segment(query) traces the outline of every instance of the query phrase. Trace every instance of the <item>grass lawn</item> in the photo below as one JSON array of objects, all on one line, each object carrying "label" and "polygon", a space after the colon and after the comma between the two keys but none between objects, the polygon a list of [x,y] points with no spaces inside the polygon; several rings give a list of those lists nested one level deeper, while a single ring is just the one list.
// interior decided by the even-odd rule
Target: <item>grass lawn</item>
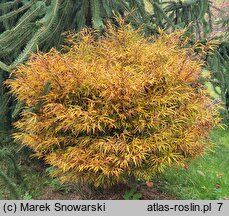
[{"label": "grass lawn", "polygon": [[175,168],[169,170],[159,178],[156,180],[159,185],[159,189],[168,193],[175,195],[179,199],[208,199],[212,200],[229,198],[229,130],[228,128],[224,130],[222,129],[217,129],[213,131],[211,135],[212,139],[215,144],[214,148],[202,157],[195,160],[189,164],[188,170]]}]

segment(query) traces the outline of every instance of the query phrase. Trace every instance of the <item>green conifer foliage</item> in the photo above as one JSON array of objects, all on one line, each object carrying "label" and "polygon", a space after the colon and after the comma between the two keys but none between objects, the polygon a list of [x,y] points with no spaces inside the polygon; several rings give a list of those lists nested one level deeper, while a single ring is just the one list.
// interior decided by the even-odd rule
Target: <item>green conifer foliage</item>
[{"label": "green conifer foliage", "polygon": [[[116,0],[112,1],[108,0],[81,0],[77,1],[73,0],[36,0],[6,1],[2,0],[0,7],[0,68],[9,72],[19,64],[24,62],[30,55],[38,49],[45,51],[53,46],[57,46],[61,41],[61,33],[71,29],[78,31],[86,25],[98,29],[102,29],[106,20],[114,15],[112,11],[123,16],[129,16],[126,20],[136,26],[144,24],[146,32],[156,31],[157,27],[168,28],[174,29],[180,27],[184,27],[194,21],[195,31],[200,38],[202,28],[205,36],[211,26],[210,11],[210,4],[208,0],[176,1],[165,2],[157,0],[148,0],[153,9],[152,13],[147,11],[145,5],[146,1],[142,0],[126,0],[120,1]],[[208,13],[208,19],[205,18]]]},{"label": "green conifer foliage", "polygon": [[17,164],[13,154],[7,149],[6,148],[2,148],[1,150],[0,148],[0,178],[1,184],[4,183],[8,189],[10,193],[10,195],[9,193],[11,199],[19,199],[19,194],[18,194],[16,185],[19,184],[24,184],[22,176]]}]

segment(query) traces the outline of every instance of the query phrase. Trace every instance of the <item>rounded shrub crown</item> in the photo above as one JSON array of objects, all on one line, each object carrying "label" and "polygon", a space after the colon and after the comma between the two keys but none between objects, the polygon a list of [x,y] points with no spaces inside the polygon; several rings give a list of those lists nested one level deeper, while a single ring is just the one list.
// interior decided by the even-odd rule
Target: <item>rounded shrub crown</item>
[{"label": "rounded shrub crown", "polygon": [[34,150],[37,157],[41,157],[49,164],[56,168],[54,175],[58,176],[63,181],[83,181],[99,186],[106,187],[114,184],[127,182],[130,177],[149,181],[153,175],[164,171],[166,167],[176,164],[182,165],[187,158],[194,157],[202,153],[208,142],[207,135],[209,131],[217,122],[217,110],[199,81],[201,62],[194,59],[192,49],[183,47],[183,40],[180,33],[166,34],[162,33],[158,39],[151,38],[147,39],[138,32],[126,24],[117,29],[109,24],[106,35],[98,39],[92,31],[87,29],[76,35],[71,35],[70,40],[71,44],[63,54],[53,49],[48,54],[36,54],[26,64],[19,67],[15,72],[16,79],[7,81],[17,99],[23,101],[25,106],[20,119],[15,125],[18,130],[13,137],[18,141]]}]

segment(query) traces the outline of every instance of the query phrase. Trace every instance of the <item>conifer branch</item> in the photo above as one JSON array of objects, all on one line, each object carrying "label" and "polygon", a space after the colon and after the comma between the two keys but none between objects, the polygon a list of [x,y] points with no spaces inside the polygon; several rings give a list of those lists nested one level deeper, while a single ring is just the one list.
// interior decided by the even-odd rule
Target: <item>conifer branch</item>
[{"label": "conifer branch", "polygon": [[1,16],[0,17],[0,22],[2,22],[2,21],[13,17],[14,16],[18,15],[18,13],[23,12],[23,11],[28,9],[35,1],[34,0],[30,2],[29,2],[23,6],[18,9],[5,14]]},{"label": "conifer branch", "polygon": [[11,197],[13,198],[11,199],[15,199],[18,200],[19,199],[19,195],[18,193],[15,185],[9,177],[0,170],[0,177],[4,182],[8,188],[10,192]]},{"label": "conifer branch", "polygon": [[[10,72],[10,67],[8,66],[4,63],[0,61],[0,67],[3,71]],[[1,69],[0,72],[2,72]]]},{"label": "conifer branch", "polygon": [[17,3],[17,0],[13,1],[12,1],[1,3],[0,4],[0,8],[1,10],[8,9],[16,4],[14,3]]},{"label": "conifer branch", "polygon": [[[23,178],[22,178],[20,170],[19,170],[14,157],[7,149],[4,148],[0,150],[0,161],[6,163],[8,169],[8,173],[13,175],[17,180],[17,183],[23,183]],[[13,199],[19,199],[19,195],[17,191],[16,186],[12,179],[8,176],[2,171],[0,169],[0,177],[8,188]],[[25,186],[25,184],[22,185]]]},{"label": "conifer branch", "polygon": [[104,27],[102,18],[100,12],[100,1],[98,0],[90,0],[91,11],[92,15],[92,19],[93,27],[96,29],[100,29]]},{"label": "conifer branch", "polygon": [[56,24],[53,24],[56,22],[57,16],[57,12],[60,5],[60,0],[54,0],[52,4],[52,12],[47,14],[43,19],[43,25],[39,30],[32,38],[28,43],[25,48],[24,50],[13,63],[12,62],[11,68],[15,68],[18,64],[20,64],[25,61],[29,57],[31,53],[35,51],[37,46],[47,35],[47,34],[51,33],[51,27]]}]

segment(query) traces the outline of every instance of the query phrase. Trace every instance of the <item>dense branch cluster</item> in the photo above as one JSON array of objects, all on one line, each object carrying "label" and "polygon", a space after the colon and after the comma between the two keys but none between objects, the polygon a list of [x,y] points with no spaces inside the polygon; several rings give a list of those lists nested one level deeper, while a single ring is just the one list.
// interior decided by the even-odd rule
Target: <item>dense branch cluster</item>
[{"label": "dense branch cluster", "polygon": [[217,108],[211,101],[203,86],[199,84],[201,62],[194,60],[192,48],[184,48],[186,40],[178,32],[168,35],[164,33],[157,39],[152,38],[146,39],[138,32],[127,26],[121,24],[120,29],[109,25],[106,34],[97,40],[97,34],[87,29],[70,37],[71,45],[67,46],[64,54],[54,49],[47,53],[32,56],[26,64],[21,66],[14,72],[16,79],[8,81],[14,95],[25,104],[21,119],[15,125],[19,131],[13,135],[16,140],[33,149],[37,155],[56,168],[55,175],[60,177],[64,181],[83,181],[99,186],[107,187],[119,183],[126,183],[132,175],[135,179],[150,180],[154,174],[163,172],[165,168],[174,164],[182,165],[187,158],[194,157],[202,153],[207,146],[207,135],[210,129],[218,123]]}]

